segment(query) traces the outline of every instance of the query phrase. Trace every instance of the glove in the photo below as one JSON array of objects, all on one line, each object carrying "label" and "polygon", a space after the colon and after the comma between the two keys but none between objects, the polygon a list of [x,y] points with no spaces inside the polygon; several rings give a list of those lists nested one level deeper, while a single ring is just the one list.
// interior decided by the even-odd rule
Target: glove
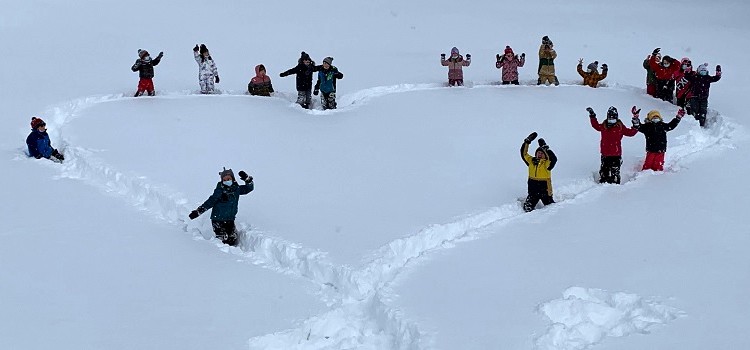
[{"label": "glove", "polygon": [[313,95],[316,95],[316,97],[319,93],[319,89],[318,91],[317,89],[313,91]]},{"label": "glove", "polygon": [[591,107],[587,107],[586,109],[589,113],[589,117],[591,118],[595,118],[596,117],[596,113],[594,111]]},{"label": "glove", "polygon": [[722,66],[718,65],[716,67],[716,74],[717,76],[721,76],[721,67]]},{"label": "glove", "polygon": [[546,141],[542,138],[541,137],[538,141],[539,147],[546,151],[547,149],[548,151],[549,147],[546,143]]},{"label": "glove", "polygon": [[215,83],[217,83],[217,85],[220,81],[220,79],[218,75],[215,77]]},{"label": "glove", "polygon": [[531,143],[537,137],[537,133],[536,132],[532,132],[524,141],[526,142],[524,143]]},{"label": "glove", "polygon": [[159,58],[163,57],[163,52],[159,52],[159,55],[158,53],[157,58]]},{"label": "glove", "polygon": [[278,75],[281,77],[286,77],[286,74],[283,72]]},{"label": "glove", "polygon": [[638,128],[640,125],[640,121],[638,117],[637,116],[633,116],[633,118],[631,120],[633,127]]},{"label": "glove", "polygon": [[470,60],[471,58],[471,54],[468,54],[467,52],[466,56],[467,60]]},{"label": "glove", "polygon": [[245,171],[240,171],[238,174],[239,176],[243,181],[248,183],[253,181],[253,177],[248,175]]},{"label": "glove", "polygon": [[631,112],[634,118],[638,118],[639,117],[639,113],[641,110],[642,109],[637,109],[636,105],[631,108]]},{"label": "glove", "polygon": [[523,58],[525,58],[525,53],[522,53],[521,56]]},{"label": "glove", "polygon": [[677,113],[677,118],[680,119],[685,115],[685,110],[681,108],[680,108]]},{"label": "glove", "polygon": [[202,207],[198,207],[197,209],[192,211],[189,215],[189,218],[192,220],[196,218],[202,214],[206,210]]},{"label": "glove", "polygon": [[579,65],[582,65],[583,63],[583,58],[580,58],[578,62]]},{"label": "glove", "polygon": [[198,47],[197,43],[193,49],[193,51],[197,52],[198,50],[199,52],[199,45]]},{"label": "glove", "polygon": [[604,70],[608,70],[608,68],[607,64],[602,64],[602,69]]},{"label": "glove", "polygon": [[496,54],[496,58],[498,62],[499,61],[501,60],[501,56],[498,54]]},{"label": "glove", "polygon": [[657,56],[655,55],[660,54],[660,48],[657,48],[653,50],[652,55],[653,56]]},{"label": "glove", "polygon": [[445,59],[446,55],[446,54],[443,53],[439,56],[441,56],[441,59]]},{"label": "glove", "polygon": [[56,149],[54,149],[51,155],[56,158],[62,161],[63,159],[64,161],[64,156]]}]

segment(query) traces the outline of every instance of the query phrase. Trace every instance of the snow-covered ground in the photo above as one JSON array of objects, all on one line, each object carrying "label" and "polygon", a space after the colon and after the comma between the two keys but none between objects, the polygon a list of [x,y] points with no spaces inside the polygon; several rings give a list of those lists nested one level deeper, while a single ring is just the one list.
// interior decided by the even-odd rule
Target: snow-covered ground
[{"label": "snow-covered ground", "polygon": [[[750,8],[745,2],[606,2],[580,1],[509,5],[492,1],[458,5],[449,1],[301,2],[209,4],[192,0],[140,4],[106,1],[61,4],[36,1],[1,3],[0,32],[5,48],[0,158],[3,201],[0,210],[0,349],[429,349],[707,349],[742,349],[749,340],[750,228],[743,215],[750,202],[743,177],[750,169],[744,89],[748,76],[741,60],[750,50],[741,44],[750,29],[744,18]],[[643,135],[623,139],[624,185],[599,185],[592,179],[599,165],[599,134],[589,127],[585,107],[592,106],[602,117],[613,104],[627,122],[630,105],[659,110],[670,120],[677,108],[644,95],[642,60],[656,47],[675,57],[722,65],[725,76],[711,88],[711,129],[702,129],[689,116],[670,134],[665,173],[640,172],[644,144]],[[254,175],[257,189],[241,200],[237,221],[244,233],[237,249],[213,240],[207,215],[191,222],[186,216],[210,194],[224,165]],[[339,83],[339,111],[305,111],[294,105],[294,77],[278,78],[278,73],[293,66],[304,49],[317,61],[328,55],[346,76]],[[552,176],[558,204],[524,215],[516,199],[524,196],[526,171],[517,150],[530,131],[538,131],[561,158]],[[24,142],[32,114],[46,120],[53,144],[66,154],[65,164],[26,158]],[[138,76],[129,70],[139,47],[166,54],[156,71],[157,98],[132,98]],[[221,77],[222,95],[199,96],[191,47],[204,41],[211,50]],[[498,86],[494,57],[507,43],[528,56],[519,87]],[[536,52],[543,34],[555,41],[560,87],[535,87]],[[466,88],[443,88],[446,72],[437,59],[454,45],[474,57],[465,72]],[[575,66],[579,57],[609,64],[610,74],[600,90],[579,86]],[[266,64],[278,94],[272,99],[242,94],[256,63]]]}]

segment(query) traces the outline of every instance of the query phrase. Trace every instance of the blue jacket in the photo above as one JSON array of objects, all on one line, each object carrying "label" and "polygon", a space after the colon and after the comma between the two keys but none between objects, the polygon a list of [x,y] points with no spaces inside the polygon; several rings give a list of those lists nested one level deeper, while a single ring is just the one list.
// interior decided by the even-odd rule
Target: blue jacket
[{"label": "blue jacket", "polygon": [[51,145],[49,136],[46,131],[42,132],[35,129],[28,135],[26,142],[28,147],[29,155],[38,159],[43,157],[46,158],[50,158],[54,150]]},{"label": "blue jacket", "polygon": [[212,209],[211,216],[211,220],[216,221],[234,221],[238,210],[239,195],[245,195],[251,192],[254,188],[253,182],[243,185],[239,185],[236,181],[230,186],[226,186],[219,182],[216,187],[213,194],[200,206],[205,209]]},{"label": "blue jacket", "polygon": [[319,90],[324,93],[330,93],[336,91],[336,79],[343,79],[343,74],[339,72],[335,66],[331,66],[328,70],[321,68],[318,72],[318,79],[315,86],[315,90]]}]

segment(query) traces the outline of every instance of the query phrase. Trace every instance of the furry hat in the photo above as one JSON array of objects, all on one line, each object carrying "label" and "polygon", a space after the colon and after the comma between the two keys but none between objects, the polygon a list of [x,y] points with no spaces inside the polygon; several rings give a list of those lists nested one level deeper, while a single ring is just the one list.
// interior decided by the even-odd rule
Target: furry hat
[{"label": "furry hat", "polygon": [[32,129],[36,129],[41,126],[45,126],[46,124],[41,118],[33,117],[31,119],[31,127]]},{"label": "furry hat", "polygon": [[329,56],[330,57],[327,57],[323,59],[323,63],[327,63],[328,65],[332,65],[333,58]]},{"label": "furry hat", "polygon": [[223,168],[223,172],[222,170],[219,174],[221,179],[223,180],[224,176],[228,176],[227,175],[231,176],[232,180],[232,181],[236,181],[234,174],[231,168],[229,169]]},{"label": "furry hat", "polygon": [[504,54],[509,54],[513,55],[514,53],[511,47],[510,46],[506,46],[504,50]]},{"label": "furry hat", "polygon": [[587,66],[587,70],[590,72],[592,72],[597,71],[599,63],[597,62],[599,61],[594,61]]},{"label": "furry hat", "polygon": [[646,121],[651,122],[653,122],[655,118],[656,119],[662,120],[661,114],[657,110],[653,110],[647,113]]}]

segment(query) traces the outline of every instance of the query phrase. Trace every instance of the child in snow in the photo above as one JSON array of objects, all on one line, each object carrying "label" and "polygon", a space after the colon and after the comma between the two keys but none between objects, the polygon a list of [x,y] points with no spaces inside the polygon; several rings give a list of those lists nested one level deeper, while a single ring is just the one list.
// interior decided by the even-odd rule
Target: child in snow
[{"label": "child in snow", "polygon": [[528,153],[528,149],[531,142],[537,137],[537,133],[533,131],[524,141],[520,150],[522,159],[528,167],[528,195],[523,205],[524,211],[529,212],[535,209],[537,203],[541,200],[544,205],[548,205],[554,203],[552,191],[551,178],[551,171],[554,167],[557,161],[557,157],[552,151],[543,139],[539,139],[539,147],[537,148],[533,157]]},{"label": "child in snow", "polygon": [[645,123],[641,124],[639,118],[640,109],[633,105],[631,111],[633,116],[632,121],[634,128],[643,133],[646,139],[646,158],[642,170],[663,171],[664,158],[667,147],[667,132],[675,129],[686,112],[682,109],[679,109],[676,117],[672,119],[669,123],[664,123],[659,112],[655,110],[650,111],[647,115]]},{"label": "child in snow", "polygon": [[674,103],[675,78],[680,70],[679,62],[675,59],[669,56],[665,56],[662,58],[660,63],[655,59],[660,52],[660,48],[657,48],[653,51],[651,60],[649,62],[649,66],[654,73],[656,79],[655,82],[656,87],[655,97],[668,102]]},{"label": "child in snow", "polygon": [[469,66],[471,62],[471,55],[467,53],[465,61],[462,55],[460,55],[458,48],[454,47],[451,50],[451,55],[447,60],[445,53],[441,54],[441,66],[448,66],[448,82],[449,86],[464,86],[463,77],[463,73],[462,69]]},{"label": "child in snow", "polygon": [[709,75],[707,63],[702,63],[697,70],[697,74],[689,75],[684,76],[686,77],[690,85],[690,91],[691,97],[689,101],[690,108],[694,116],[699,122],[702,127],[706,127],[706,118],[710,85],[710,84],[720,80],[722,74],[720,64],[715,67],[716,73],[713,77]]},{"label": "child in snow", "polygon": [[506,46],[502,56],[498,54],[496,56],[497,60],[495,68],[502,69],[502,84],[505,85],[511,84],[515,85],[519,85],[518,76],[518,68],[524,66],[525,62],[525,53],[523,53],[519,56],[515,54],[510,46]]},{"label": "child in snow", "polygon": [[656,78],[653,71],[650,67],[649,63],[653,56],[657,63],[661,63],[661,54],[656,55],[649,55],[643,62],[643,68],[647,71],[646,84],[646,90],[647,94],[651,96],[656,97]]},{"label": "child in snow", "polygon": [[61,162],[64,160],[64,156],[51,146],[50,138],[46,130],[46,123],[40,118],[32,117],[31,122],[31,131],[26,140],[28,148],[29,156],[34,157],[38,159],[43,158],[49,159],[57,162]]},{"label": "child in snow", "polygon": [[274,91],[271,81],[270,77],[266,74],[266,70],[264,64],[260,64],[255,67],[256,76],[252,78],[248,85],[248,91],[251,95],[258,96],[270,96]]},{"label": "child in snow", "polygon": [[578,74],[583,78],[583,85],[590,86],[588,87],[596,88],[599,82],[607,77],[608,72],[608,68],[607,64],[602,64],[602,73],[599,73],[598,68],[599,62],[595,61],[591,63],[587,66],[587,71],[583,71],[582,66],[584,59],[580,58],[577,67]]},{"label": "child in snow", "polygon": [[303,51],[296,66],[284,72],[280,73],[280,77],[285,77],[292,74],[296,74],[296,87],[298,94],[297,103],[306,109],[310,109],[312,100],[311,99],[313,73],[319,70],[320,66],[315,66],[315,64],[307,53]]},{"label": "child in snow", "polygon": [[539,50],[539,64],[538,73],[539,77],[537,85],[546,84],[551,84],[560,85],[555,73],[554,61],[557,56],[556,52],[553,47],[554,45],[547,35],[542,38],[542,43]]},{"label": "child in snow", "polygon": [[338,71],[337,67],[332,65],[333,57],[326,57],[323,61],[322,67],[318,72],[318,78],[314,88],[313,94],[317,96],[319,92],[322,92],[321,99],[323,110],[332,109],[336,109],[336,81],[343,78],[343,74]]},{"label": "child in snow", "polygon": [[215,89],[214,83],[218,84],[220,81],[217,68],[205,44],[197,45],[193,49],[194,53],[194,57],[199,67],[199,82],[201,94],[209,94],[214,93]]},{"label": "child in snow", "polygon": [[140,78],[137,91],[133,97],[139,97],[145,92],[147,92],[149,96],[154,96],[155,92],[152,79],[154,76],[154,66],[158,65],[163,56],[163,52],[160,52],[156,58],[152,59],[146,50],[138,49],[138,58],[130,69],[134,72],[139,72],[139,78]]},{"label": "child in snow", "polygon": [[600,149],[601,157],[601,164],[599,173],[600,177],[600,183],[609,183],[620,184],[621,179],[620,172],[622,161],[622,152],[621,141],[624,136],[631,137],[636,135],[638,130],[634,128],[628,128],[620,121],[617,109],[613,106],[608,108],[606,121],[598,123],[594,110],[590,107],[586,109],[589,113],[590,121],[592,127],[601,133]]},{"label": "child in snow", "polygon": [[676,105],[682,108],[686,108],[686,113],[692,116],[692,112],[688,105],[688,102],[691,97],[691,85],[688,80],[688,76],[696,74],[693,70],[691,61],[687,56],[681,59],[680,69],[675,76],[676,86]]},{"label": "child in snow", "polygon": [[223,243],[233,246],[238,245],[237,235],[235,227],[235,218],[238,211],[238,203],[240,195],[245,195],[254,190],[253,176],[249,176],[243,171],[239,172],[240,179],[244,181],[246,185],[240,185],[236,182],[233,171],[225,168],[222,172],[219,173],[221,180],[217,185],[212,195],[200,206],[188,215],[191,220],[195,219],[207,210],[212,208],[211,217],[213,230],[217,238],[221,239]]}]

